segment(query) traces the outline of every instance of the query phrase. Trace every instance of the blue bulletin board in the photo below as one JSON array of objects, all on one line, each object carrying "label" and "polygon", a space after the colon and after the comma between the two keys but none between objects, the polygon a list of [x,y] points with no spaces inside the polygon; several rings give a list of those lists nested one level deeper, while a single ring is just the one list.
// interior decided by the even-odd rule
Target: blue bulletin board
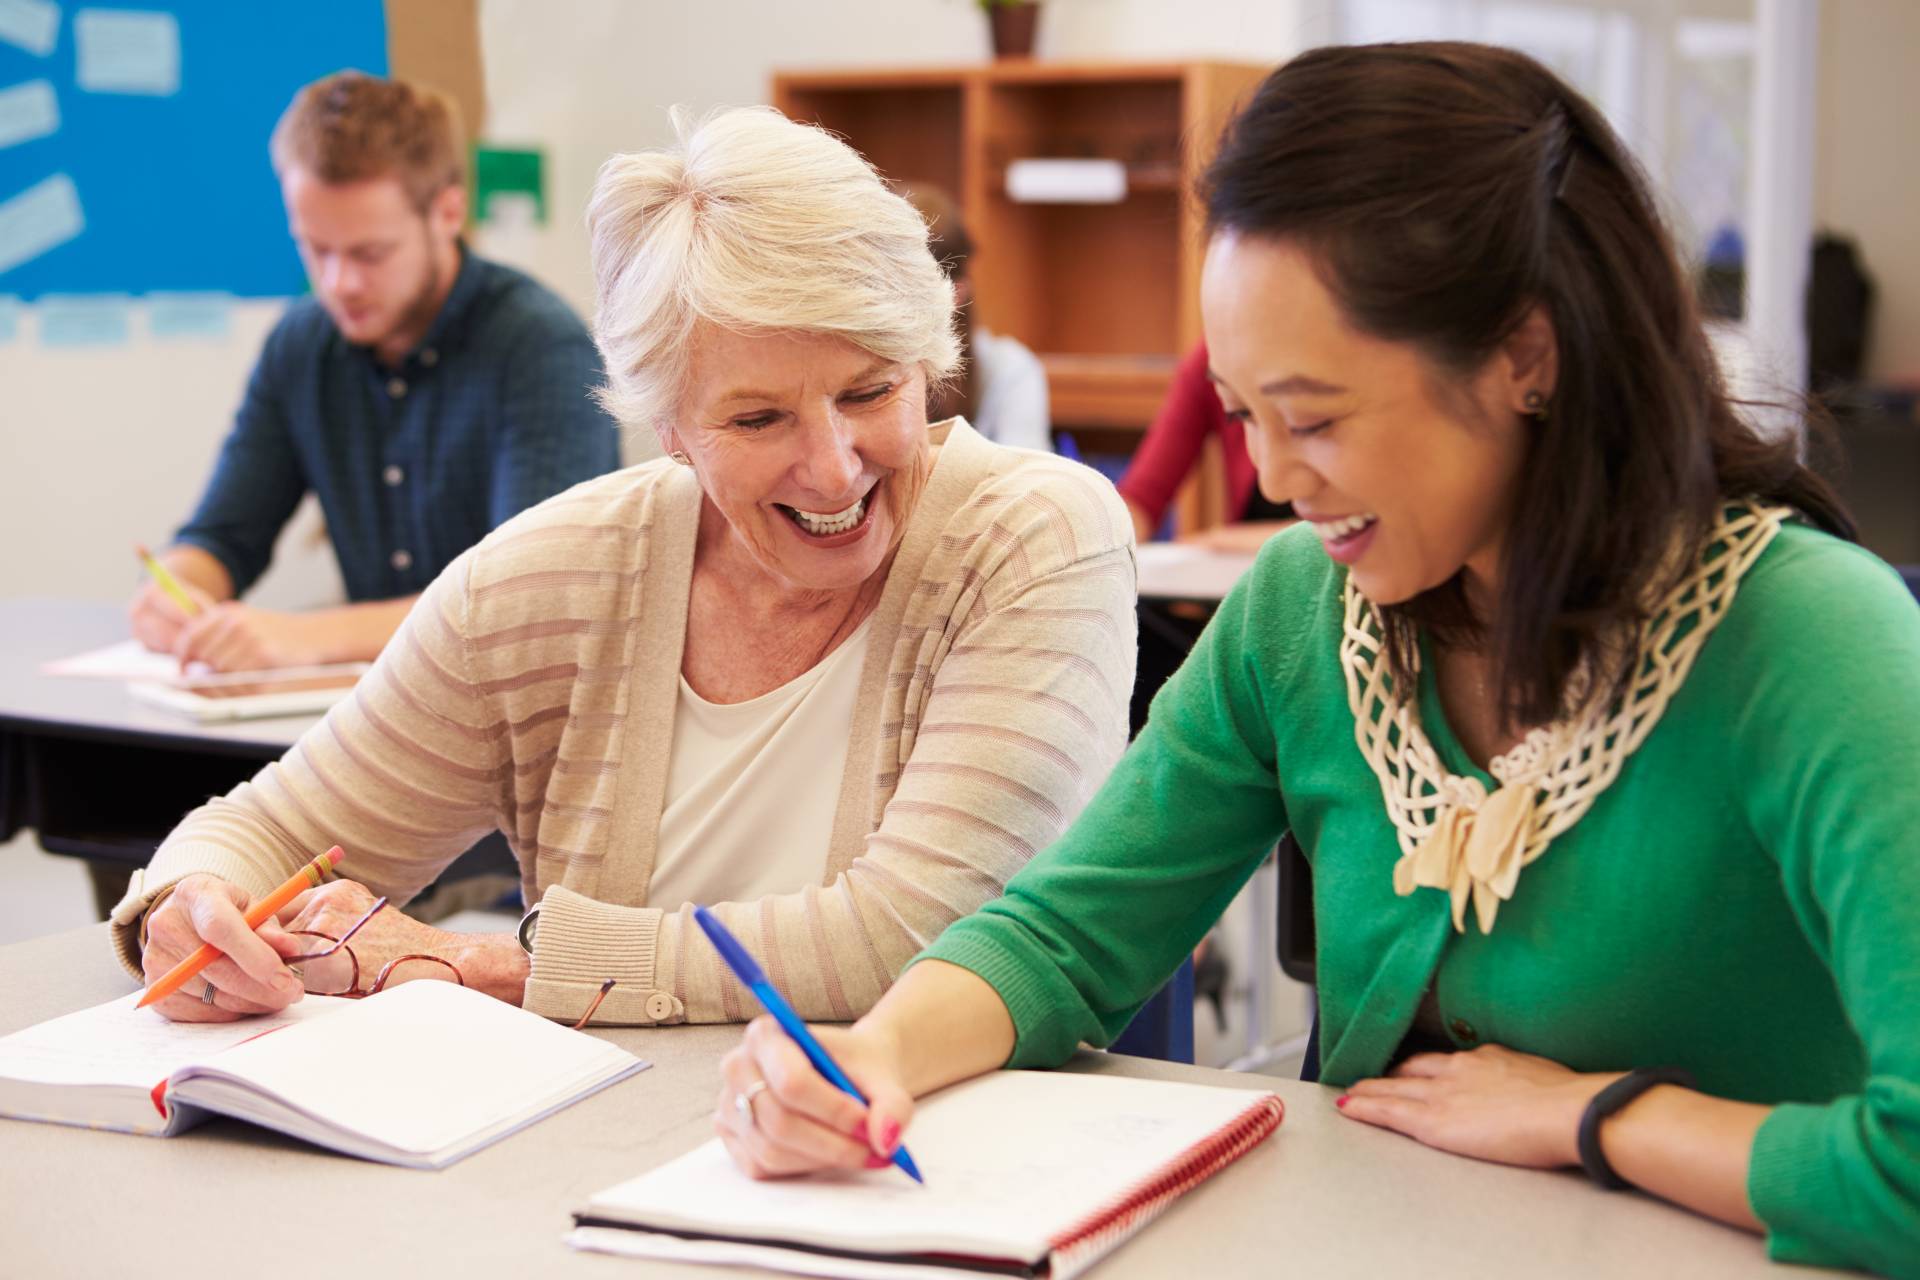
[{"label": "blue bulletin board", "polygon": [[0,293],[30,300],[49,294],[216,292],[245,297],[291,296],[306,291],[305,277],[290,240],[267,149],[272,128],[300,85],[347,66],[382,75],[387,73],[386,27],[382,0],[173,0],[169,3],[0,0]]}]

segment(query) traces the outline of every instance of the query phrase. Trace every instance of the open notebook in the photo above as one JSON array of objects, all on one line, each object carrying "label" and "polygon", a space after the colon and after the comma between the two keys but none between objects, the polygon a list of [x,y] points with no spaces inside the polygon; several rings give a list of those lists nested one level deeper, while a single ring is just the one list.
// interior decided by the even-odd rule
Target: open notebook
[{"label": "open notebook", "polygon": [[1283,1103],[1273,1094],[1169,1082],[1065,1073],[1002,1071],[967,1082],[924,1099],[906,1138],[927,1183],[918,1187],[892,1168],[758,1183],[736,1169],[717,1139],[668,1164],[592,1197],[567,1241],[578,1248],[649,1258],[759,1266],[800,1274],[882,1280],[955,1276],[971,1272],[1063,1280],[1084,1270],[1133,1235],[1179,1197],[1265,1140],[1282,1121]]},{"label": "open notebook", "polygon": [[649,1065],[620,1049],[454,983],[418,980],[359,1001],[310,995],[278,1016],[216,1024],[174,1023],[134,1006],[138,993],[0,1038],[0,1115],[169,1137],[218,1112],[358,1157],[417,1168],[443,1167]]}]

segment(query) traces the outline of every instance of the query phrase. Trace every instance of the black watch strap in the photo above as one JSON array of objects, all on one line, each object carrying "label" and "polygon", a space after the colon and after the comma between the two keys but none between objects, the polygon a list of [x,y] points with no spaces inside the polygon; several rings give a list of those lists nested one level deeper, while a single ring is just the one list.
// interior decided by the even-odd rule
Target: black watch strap
[{"label": "black watch strap", "polygon": [[1581,1118],[1578,1134],[1578,1152],[1582,1166],[1591,1180],[1607,1190],[1624,1190],[1630,1185],[1615,1172],[1607,1160],[1600,1144],[1600,1127],[1603,1121],[1628,1105],[1648,1090],[1662,1084],[1673,1084],[1692,1089],[1695,1082],[1691,1073],[1677,1067],[1636,1069],[1606,1087],[1590,1101]]}]

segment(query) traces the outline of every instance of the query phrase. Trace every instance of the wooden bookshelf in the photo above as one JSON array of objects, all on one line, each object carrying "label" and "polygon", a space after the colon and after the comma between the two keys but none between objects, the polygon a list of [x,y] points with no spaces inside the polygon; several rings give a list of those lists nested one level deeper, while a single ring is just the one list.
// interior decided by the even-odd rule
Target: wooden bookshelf
[{"label": "wooden bookshelf", "polygon": [[[1270,68],[1217,62],[1093,64],[1026,61],[944,68],[779,72],[773,79],[773,102],[783,113],[839,132],[888,178],[937,184],[957,197],[977,248],[972,266],[978,318],[987,328],[1017,337],[1040,356],[1048,371],[1055,428],[1090,432],[1105,441],[1137,439],[1159,406],[1177,359],[1201,339],[1197,289],[1202,255],[1201,213],[1191,193],[1227,118]],[[1127,169],[1128,194],[1112,204],[1026,204],[1007,197],[1005,175],[1010,161],[1025,158],[1114,158]],[[1216,523],[1225,500],[1217,455],[1182,495],[1179,521],[1184,528]]]}]

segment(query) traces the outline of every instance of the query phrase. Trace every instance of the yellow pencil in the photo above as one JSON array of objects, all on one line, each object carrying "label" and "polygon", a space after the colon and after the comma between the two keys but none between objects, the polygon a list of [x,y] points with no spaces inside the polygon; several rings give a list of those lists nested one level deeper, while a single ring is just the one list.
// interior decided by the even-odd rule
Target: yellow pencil
[{"label": "yellow pencil", "polygon": [[137,555],[158,586],[178,604],[188,617],[195,617],[200,611],[199,607],[187,593],[176,579],[151,553],[144,545],[136,544],[135,549]]}]

